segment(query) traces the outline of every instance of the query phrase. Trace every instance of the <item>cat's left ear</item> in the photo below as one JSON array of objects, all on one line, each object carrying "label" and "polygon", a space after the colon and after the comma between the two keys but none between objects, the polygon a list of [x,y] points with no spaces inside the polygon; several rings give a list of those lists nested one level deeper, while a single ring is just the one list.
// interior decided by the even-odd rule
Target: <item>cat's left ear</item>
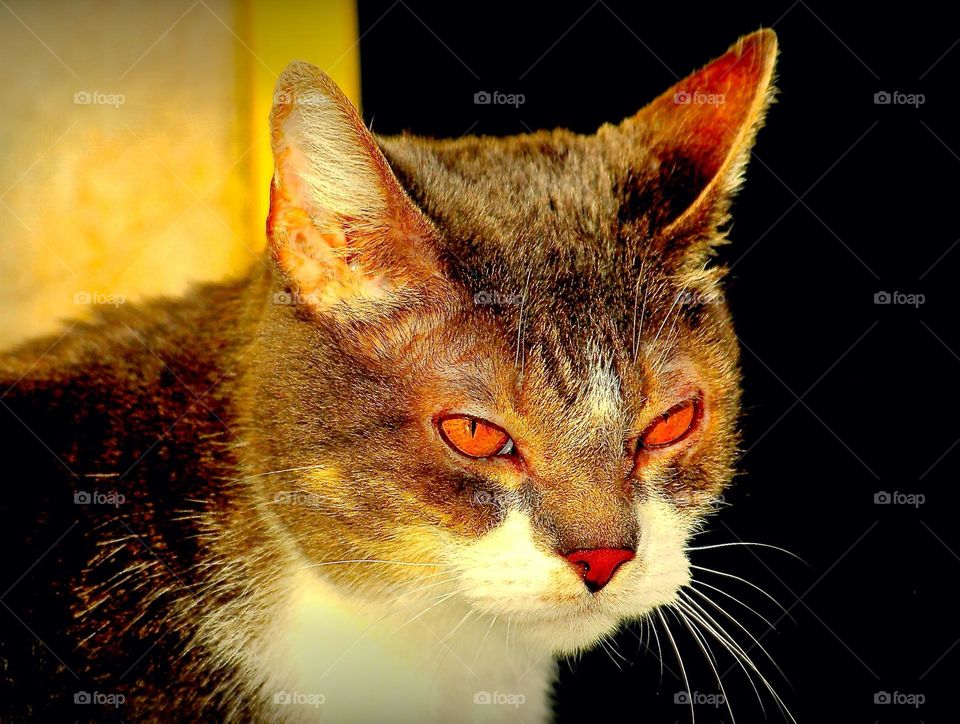
[{"label": "cat's left ear", "polygon": [[762,30],[741,38],[727,53],[673,86],[641,111],[618,126],[601,128],[600,137],[618,147],[617,155],[627,166],[624,172],[622,216],[631,217],[642,225],[644,234],[663,238],[707,234],[726,220],[730,198],[739,185],[756,135],[773,95],[772,81],[778,42],[773,30]]}]

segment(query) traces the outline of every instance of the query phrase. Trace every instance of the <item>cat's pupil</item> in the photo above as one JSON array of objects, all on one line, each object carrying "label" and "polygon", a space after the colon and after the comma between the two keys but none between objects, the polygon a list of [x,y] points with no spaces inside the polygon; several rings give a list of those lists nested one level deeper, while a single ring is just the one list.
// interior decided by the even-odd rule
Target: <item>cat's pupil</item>
[{"label": "cat's pupil", "polygon": [[475,437],[476,435],[477,424],[477,420],[475,419],[471,419],[471,437]]}]

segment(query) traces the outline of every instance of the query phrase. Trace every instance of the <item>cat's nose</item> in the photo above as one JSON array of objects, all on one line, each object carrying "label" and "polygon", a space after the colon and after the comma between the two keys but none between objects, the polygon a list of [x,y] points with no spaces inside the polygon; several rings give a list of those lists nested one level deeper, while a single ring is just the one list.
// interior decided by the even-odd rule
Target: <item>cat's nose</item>
[{"label": "cat's nose", "polygon": [[563,556],[576,567],[585,584],[590,591],[595,593],[602,589],[611,579],[619,566],[635,557],[635,550],[622,548],[595,548],[578,550]]}]

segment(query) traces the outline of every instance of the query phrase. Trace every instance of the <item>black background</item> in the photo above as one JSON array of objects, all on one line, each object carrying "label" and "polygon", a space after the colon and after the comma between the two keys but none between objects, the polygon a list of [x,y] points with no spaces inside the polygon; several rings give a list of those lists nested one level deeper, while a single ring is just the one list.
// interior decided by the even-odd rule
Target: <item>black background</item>
[{"label": "black background", "polygon": [[[818,1],[748,5],[628,2],[447,4],[360,2],[363,113],[378,133],[412,132],[443,138],[475,133],[499,135],[561,125],[583,133],[630,115],[677,80],[725,51],[736,38],[764,25],[780,36],[779,95],[757,144],[722,261],[732,267],[728,292],[744,347],[745,399],[743,472],[698,544],[755,541],[786,547],[807,563],[764,548],[733,547],[697,552],[693,562],[745,577],[767,590],[790,612],[788,616],[749,586],[700,571],[697,577],[728,590],[771,620],[774,629],[728,599],[724,601],[783,668],[784,678],[741,631],[737,637],[801,722],[957,722],[954,686],[960,661],[960,628],[952,591],[960,566],[954,511],[960,427],[953,413],[960,362],[952,279],[960,264],[960,224],[955,215],[960,134],[954,111],[960,62],[959,29],[948,11],[930,4],[845,6]],[[649,651],[628,631],[615,642],[626,663],[599,649],[563,667],[556,706],[561,723],[604,715],[649,722],[690,721],[690,710],[673,702],[684,686],[673,652],[665,651],[662,683],[656,645]],[[786,720],[768,695],[762,694],[766,715],[733,659],[718,652],[718,669],[738,722]],[[693,638],[672,622],[694,692],[716,694],[717,683]],[[473,94],[481,90],[525,94],[522,107],[474,105]],[[874,304],[880,291],[925,294],[921,307]],[[924,94],[921,106],[875,104],[880,91]],[[922,506],[874,503],[879,491],[924,494]],[[921,706],[875,703],[876,693],[922,694]],[[731,721],[726,708],[696,706],[697,722]]]}]

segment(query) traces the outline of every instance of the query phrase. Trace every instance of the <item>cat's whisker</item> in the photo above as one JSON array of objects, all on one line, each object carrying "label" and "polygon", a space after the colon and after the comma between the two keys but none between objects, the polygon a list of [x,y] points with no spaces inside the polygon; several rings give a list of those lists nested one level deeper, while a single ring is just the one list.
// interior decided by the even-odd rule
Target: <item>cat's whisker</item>
[{"label": "cat's whisker", "polygon": [[301,466],[275,470],[267,471],[237,478],[228,482],[241,482],[268,476],[292,472],[297,472],[309,470],[325,468],[330,467],[326,464],[313,464],[311,465]]},{"label": "cat's whisker", "polygon": [[460,658],[447,643],[473,614],[477,612],[471,607],[455,626],[451,630],[451,631],[438,640],[436,647],[437,651],[433,659],[433,665],[436,670],[442,665],[445,654],[453,652],[456,658]]},{"label": "cat's whisker", "polygon": [[523,373],[523,369],[525,365],[525,356],[523,334],[523,322],[527,296],[532,273],[532,266],[528,271],[520,304],[516,346],[515,359],[515,367],[519,367],[521,378]]},{"label": "cat's whisker", "polygon": [[[713,616],[681,590],[680,594],[684,600],[677,603],[684,606],[688,613],[700,622],[702,626],[719,640],[724,640],[729,644],[728,650],[749,667],[791,720],[796,721],[775,689],[761,672],[747,652],[741,647]],[[755,645],[759,647],[781,675],[786,679],[785,675],[772,657],[753,635],[742,626],[737,620],[722,609],[720,610],[749,636]],[[710,602],[719,608],[715,602]]]},{"label": "cat's whisker", "polygon": [[448,568],[444,564],[387,560],[385,559],[344,559],[346,560],[328,561],[324,561],[307,565],[302,568],[307,569],[322,567],[331,565],[371,563],[378,564],[388,564],[404,566],[423,567],[441,567]]},{"label": "cat's whisker", "polygon": [[688,677],[686,671],[680,652],[673,635],[663,614],[662,610],[659,607],[656,612],[662,624],[671,644],[679,665],[686,690],[690,694],[689,699],[689,704],[691,716],[691,724],[695,724],[696,719],[693,699]]},{"label": "cat's whisker", "polygon": [[686,287],[684,287],[679,294],[677,294],[671,306],[666,313],[662,322],[650,345],[651,349],[655,349],[661,333],[669,320]]},{"label": "cat's whisker", "polygon": [[485,643],[493,629],[499,616],[494,615],[488,628],[484,636],[479,645],[473,661],[473,665],[476,665]]},{"label": "cat's whisker", "polygon": [[737,603],[755,615],[771,628],[775,625],[767,618],[750,606],[726,591],[718,587],[702,581],[692,580],[689,589],[693,592],[703,597],[713,603],[704,593],[696,588],[693,584],[702,585],[721,594]]},{"label": "cat's whisker", "polygon": [[764,543],[752,542],[739,541],[735,542],[729,542],[699,546],[689,546],[684,549],[689,552],[718,549],[731,547],[744,546],[765,548],[777,551],[783,553],[792,557],[799,561],[806,563],[801,557],[789,550],[778,546]]},{"label": "cat's whisker", "polygon": [[645,617],[641,617],[636,623],[637,630],[635,631],[628,627],[628,630],[632,631],[638,642],[637,653],[639,655],[642,649],[648,648],[644,639],[646,631],[646,621]]},{"label": "cat's whisker", "polygon": [[[744,661],[735,648],[735,644],[732,646],[725,631],[719,631],[704,622],[702,618],[691,611],[687,609],[688,614],[704,628],[732,657],[739,668],[743,671],[748,683],[754,692],[761,710],[765,716],[766,710],[761,695],[754,682],[754,677],[760,672],[754,673],[754,668],[749,660],[750,669],[745,666]],[[683,603],[678,600],[677,605],[682,607]]]},{"label": "cat's whisker", "polygon": [[705,567],[690,564],[690,568],[702,571],[723,577],[732,579],[744,584],[754,589],[763,595],[776,605],[780,610],[792,620],[794,620],[787,609],[773,596],[759,586],[737,575]]},{"label": "cat's whisker", "polygon": [[619,659],[625,663],[632,665],[632,662],[623,655],[618,649],[616,645],[616,641],[614,639],[610,639],[611,650]]},{"label": "cat's whisker", "polygon": [[449,593],[444,594],[432,604],[425,608],[412,618],[389,634],[388,638],[393,636],[428,613],[435,608],[459,593],[459,588]]},{"label": "cat's whisker", "polygon": [[[621,671],[623,670],[619,662],[615,659],[608,642],[600,638],[599,645],[608,656],[616,668]],[[619,656],[623,659],[622,655]]]},{"label": "cat's whisker", "polygon": [[679,616],[703,652],[717,681],[718,687],[726,705],[732,724],[736,724],[735,716],[733,713],[730,699],[727,694],[717,667],[717,661],[709,644],[698,630],[695,624],[682,608],[677,608],[674,612]]},{"label": "cat's whisker", "polygon": [[[714,601],[707,596],[703,592],[697,591],[698,595],[709,603],[733,623],[749,637],[755,646],[759,648],[770,661],[782,676],[786,678],[784,673],[770,654],[755,636],[747,629],[731,614]],[[720,624],[700,604],[688,596],[685,591],[681,590],[680,595],[684,597],[689,605],[693,606],[719,628]]]},{"label": "cat's whisker", "polygon": [[658,654],[658,658],[660,665],[660,675],[659,682],[662,687],[664,672],[663,652],[658,632],[656,626],[656,622],[651,616],[650,621],[650,629],[653,633],[654,638],[656,642]]},{"label": "cat's whisker", "polygon": [[[673,333],[674,327],[679,318],[679,309],[677,305],[683,297],[689,285],[687,281],[676,296],[671,306],[668,310],[650,346],[654,350],[656,346],[664,327],[674,314],[675,309],[677,313],[673,318],[674,320],[668,336]],[[654,369],[660,369],[664,360],[669,352],[669,345],[665,345],[665,349],[658,359],[656,364],[654,365]]]},{"label": "cat's whisker", "polygon": [[440,640],[440,644],[446,644],[447,641],[454,636],[461,627],[475,612],[475,610],[471,608],[452,629],[452,630],[441,639]]},{"label": "cat's whisker", "polygon": [[[458,578],[458,576],[453,576],[442,580],[432,582],[429,584],[424,586],[410,591],[406,591],[393,598],[386,603],[387,606],[397,602],[406,597],[418,594],[436,587],[455,582]],[[427,580],[436,576],[426,576]]]},{"label": "cat's whisker", "polygon": [[639,323],[638,328],[637,311],[637,298],[639,294],[639,289],[645,277],[646,266],[651,244],[644,249],[644,255],[641,262],[641,267],[635,288],[634,303],[633,333],[632,336],[632,352],[633,362],[636,363],[640,341],[642,333],[645,315],[647,296],[649,284],[643,284],[644,290],[643,301],[641,305]]}]

